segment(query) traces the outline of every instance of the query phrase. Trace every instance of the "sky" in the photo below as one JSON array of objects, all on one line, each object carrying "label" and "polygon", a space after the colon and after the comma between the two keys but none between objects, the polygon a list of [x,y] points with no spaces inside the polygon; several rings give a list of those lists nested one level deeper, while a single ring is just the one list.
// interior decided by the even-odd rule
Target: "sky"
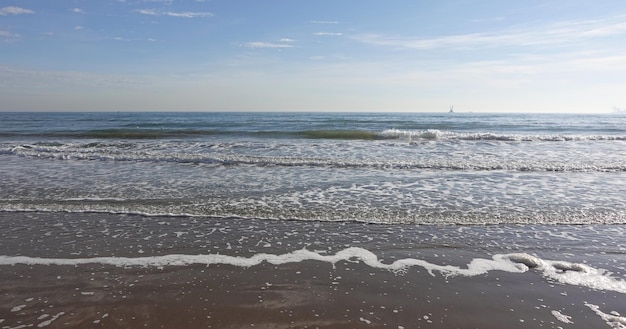
[{"label": "sky", "polygon": [[84,0],[0,0],[0,111],[331,111],[430,112],[447,111],[452,104],[457,112],[574,112],[597,113],[626,108],[626,0],[529,0],[523,1],[477,0]]}]

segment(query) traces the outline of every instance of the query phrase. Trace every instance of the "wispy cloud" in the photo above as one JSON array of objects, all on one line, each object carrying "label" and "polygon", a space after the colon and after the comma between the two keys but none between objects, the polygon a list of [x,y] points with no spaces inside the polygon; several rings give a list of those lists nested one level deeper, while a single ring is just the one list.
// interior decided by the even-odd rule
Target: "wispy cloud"
[{"label": "wispy cloud", "polygon": [[79,8],[73,8],[71,11],[75,13],[82,14],[86,13],[85,12],[83,9]]},{"label": "wispy cloud", "polygon": [[[155,42],[159,40],[152,38],[130,38],[119,36],[115,36],[113,37],[108,37],[104,39],[111,40],[112,40],[120,42]],[[83,28],[79,26],[78,26],[81,30]]]},{"label": "wispy cloud", "polygon": [[9,38],[15,38],[20,36],[16,34],[14,34],[8,31],[0,30],[0,37]]},{"label": "wispy cloud", "polygon": [[151,9],[140,9],[135,11],[138,13],[144,15],[160,16],[161,14],[156,11],[157,10]]},{"label": "wispy cloud", "polygon": [[626,23],[623,17],[616,19],[570,22],[564,22],[538,28],[522,30],[513,29],[497,33],[473,33],[441,36],[437,37],[416,37],[394,36],[378,34],[366,34],[355,36],[354,39],[364,43],[381,46],[422,50],[446,48],[486,47],[509,46],[529,46],[538,45],[561,44],[592,38],[626,34]]},{"label": "wispy cloud", "polygon": [[610,25],[602,26],[585,31],[582,35],[589,37],[593,37],[608,36],[622,33],[626,31],[626,21],[621,23],[611,24]]},{"label": "wispy cloud", "polygon": [[484,23],[501,22],[505,20],[506,18],[502,16],[497,16],[495,17],[485,18],[471,19],[470,22],[475,23]]},{"label": "wispy cloud", "polygon": [[334,32],[316,32],[312,34],[318,36],[342,36],[343,34],[344,33]]},{"label": "wispy cloud", "polygon": [[8,6],[6,7],[0,8],[0,16],[12,15],[29,14],[34,14],[34,11],[27,9],[19,7],[12,6]]},{"label": "wispy cloud", "polygon": [[339,22],[337,21],[333,21],[317,20],[313,20],[315,21],[311,21],[311,23],[318,24],[339,24]]},{"label": "wispy cloud", "polygon": [[256,41],[258,42],[249,42],[242,44],[244,47],[253,48],[274,48],[278,49],[283,48],[292,48],[295,46],[288,44],[280,43],[260,42]]},{"label": "wispy cloud", "polygon": [[154,9],[140,9],[135,11],[136,12],[143,15],[158,16],[164,16],[184,18],[194,18],[211,17],[215,15],[210,12],[180,12],[162,11],[158,11]]},{"label": "wispy cloud", "polygon": [[164,15],[175,17],[189,18],[204,17],[210,17],[214,16],[214,14],[209,12],[168,12]]}]

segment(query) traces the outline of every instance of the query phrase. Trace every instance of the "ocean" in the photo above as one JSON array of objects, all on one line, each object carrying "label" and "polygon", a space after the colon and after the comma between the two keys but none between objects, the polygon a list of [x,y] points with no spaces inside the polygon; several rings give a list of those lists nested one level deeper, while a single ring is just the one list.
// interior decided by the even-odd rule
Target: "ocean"
[{"label": "ocean", "polygon": [[74,327],[307,328],[626,328],[626,282],[626,114],[368,113],[84,113],[0,113],[0,325],[5,329],[26,326]]}]

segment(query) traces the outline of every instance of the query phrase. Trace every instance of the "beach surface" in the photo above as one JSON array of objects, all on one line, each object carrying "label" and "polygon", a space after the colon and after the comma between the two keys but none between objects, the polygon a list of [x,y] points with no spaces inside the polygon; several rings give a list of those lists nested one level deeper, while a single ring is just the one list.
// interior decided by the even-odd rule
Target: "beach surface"
[{"label": "beach surface", "polygon": [[0,328],[414,328],[624,328],[626,324],[626,229],[617,225],[578,226],[559,225],[535,226],[514,225],[472,226],[384,225],[347,222],[319,222],[125,215],[89,213],[0,212]]}]

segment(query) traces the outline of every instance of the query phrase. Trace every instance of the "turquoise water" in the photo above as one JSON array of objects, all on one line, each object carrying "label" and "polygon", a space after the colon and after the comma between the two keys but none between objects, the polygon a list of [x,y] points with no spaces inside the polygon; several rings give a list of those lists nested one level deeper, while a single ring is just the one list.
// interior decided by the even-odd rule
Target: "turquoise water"
[{"label": "turquoise water", "polygon": [[433,224],[558,223],[594,224],[626,222],[626,115],[391,113],[0,113],[0,210],[95,212],[223,217]]}]

